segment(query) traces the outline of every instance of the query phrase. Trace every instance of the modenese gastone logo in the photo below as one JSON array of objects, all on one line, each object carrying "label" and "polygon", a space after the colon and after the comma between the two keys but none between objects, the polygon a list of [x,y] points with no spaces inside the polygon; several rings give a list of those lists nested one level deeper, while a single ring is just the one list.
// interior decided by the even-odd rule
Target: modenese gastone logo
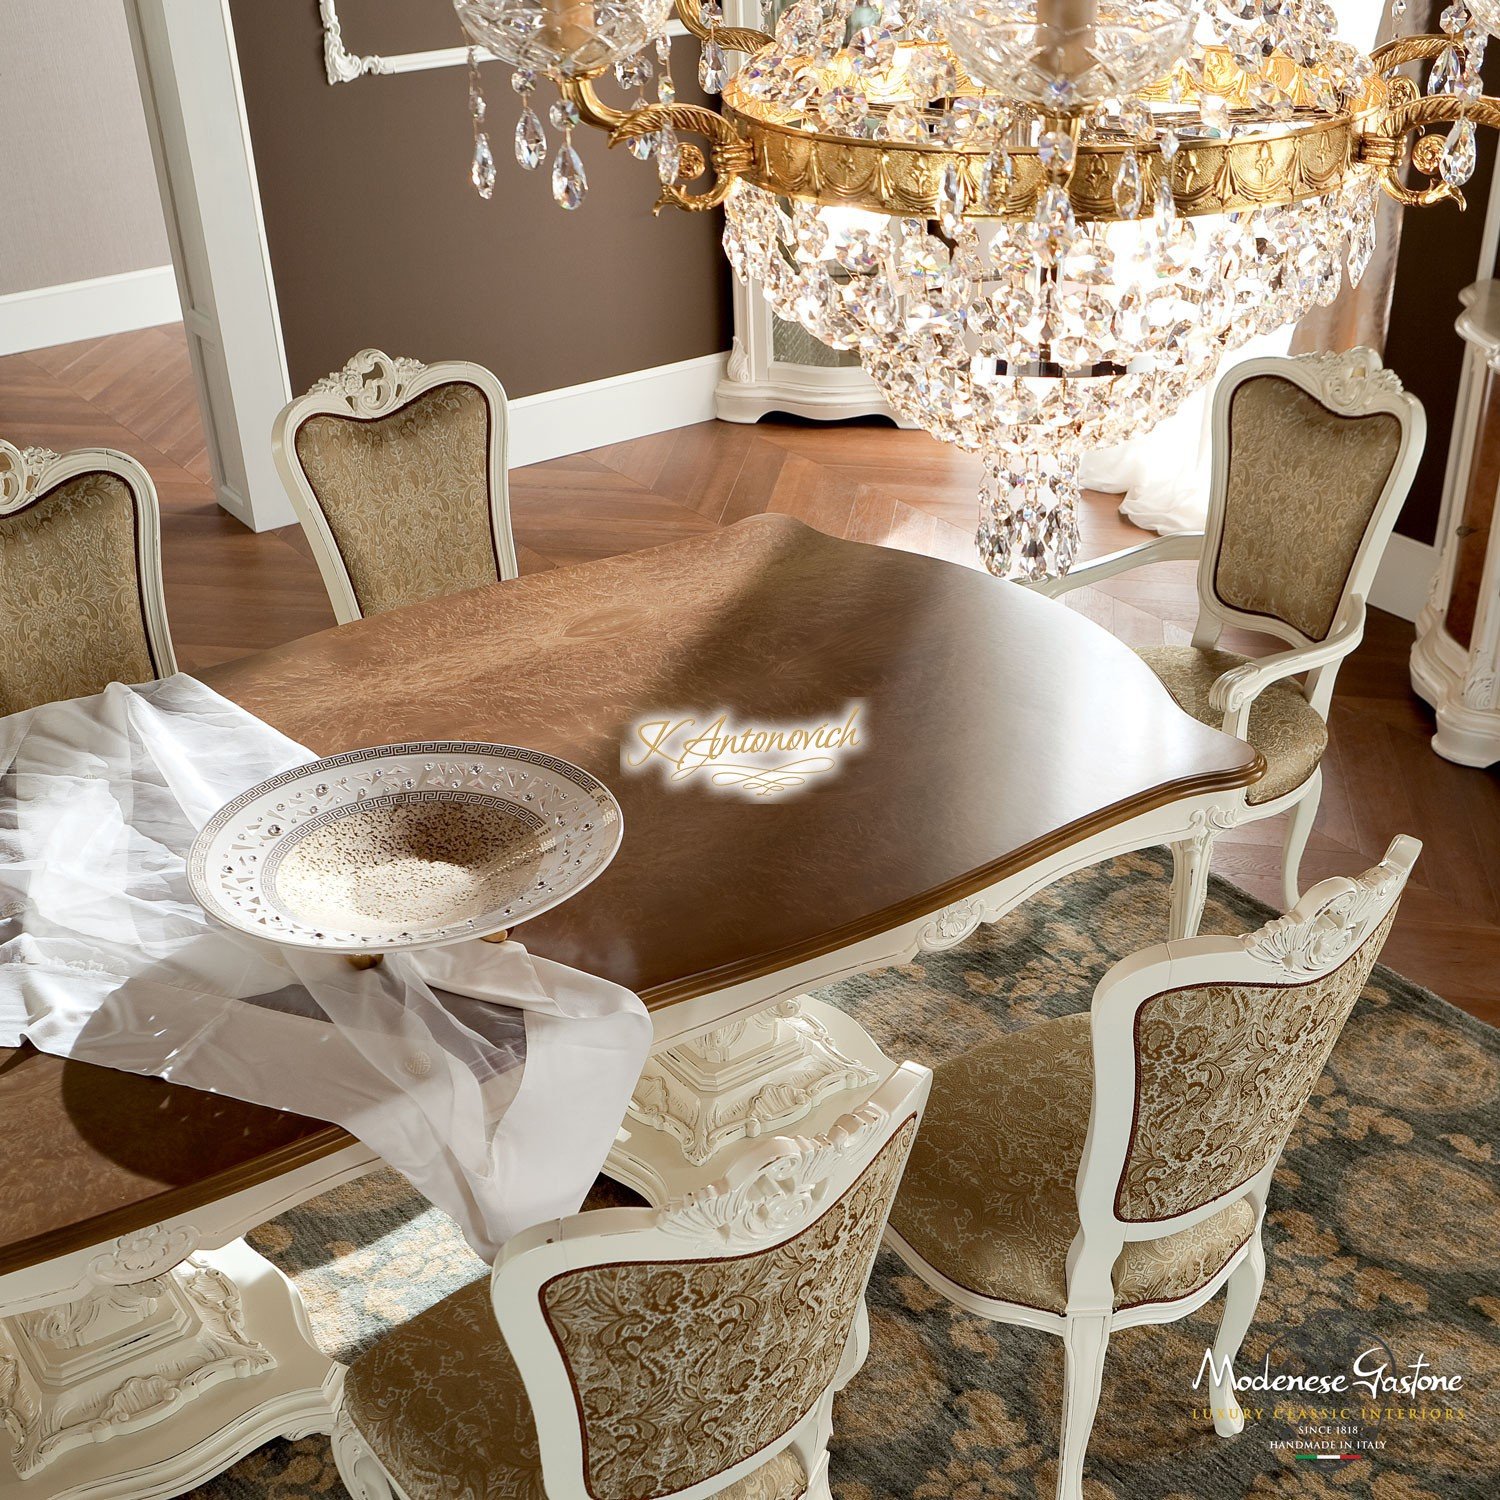
[{"label": "modenese gastone logo", "polygon": [[1412,1397],[1430,1394],[1452,1394],[1462,1389],[1462,1374],[1440,1375],[1433,1370],[1425,1356],[1419,1353],[1409,1364],[1393,1367],[1391,1354],[1377,1343],[1356,1355],[1347,1370],[1304,1374],[1272,1373],[1269,1352],[1261,1368],[1245,1374],[1235,1373],[1228,1358],[1216,1362],[1212,1349],[1206,1349],[1192,1388],[1197,1390],[1216,1381],[1238,1393],[1321,1396],[1363,1393],[1373,1401],[1389,1396]]}]

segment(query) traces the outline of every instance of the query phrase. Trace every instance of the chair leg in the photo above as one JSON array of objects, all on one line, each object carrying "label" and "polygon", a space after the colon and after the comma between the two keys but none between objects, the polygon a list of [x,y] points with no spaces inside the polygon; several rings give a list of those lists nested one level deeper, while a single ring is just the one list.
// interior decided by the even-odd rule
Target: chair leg
[{"label": "chair leg", "polygon": [[1321,768],[1310,779],[1307,790],[1292,810],[1285,838],[1283,857],[1283,884],[1282,897],[1285,910],[1290,910],[1300,898],[1299,883],[1300,862],[1310,836],[1320,803],[1322,786]]},{"label": "chair leg", "polygon": [[803,1465],[808,1481],[803,1500],[832,1500],[829,1476],[829,1459],[828,1450],[832,1429],[832,1409],[834,1392],[831,1388],[816,1405],[791,1445]]},{"label": "chair leg", "polygon": [[1252,1238],[1246,1257],[1230,1276],[1226,1286],[1225,1304],[1213,1350],[1212,1406],[1216,1433],[1224,1437],[1236,1436],[1244,1429],[1243,1413],[1230,1379],[1232,1367],[1260,1300],[1266,1268],[1263,1248],[1258,1233]]},{"label": "chair leg", "polygon": [[843,1356],[832,1387],[837,1391],[843,1389],[864,1364],[869,1352],[870,1333],[868,1307],[866,1300],[862,1299],[857,1310]]},{"label": "chair leg", "polygon": [[1061,1438],[1057,1490],[1058,1500],[1082,1500],[1083,1471],[1087,1445],[1097,1410],[1109,1337],[1109,1320],[1106,1314],[1068,1316],[1064,1335],[1065,1369]]},{"label": "chair leg", "polygon": [[1210,834],[1203,833],[1191,838],[1171,844],[1174,862],[1169,938],[1175,940],[1196,937],[1206,901],[1213,839]]}]

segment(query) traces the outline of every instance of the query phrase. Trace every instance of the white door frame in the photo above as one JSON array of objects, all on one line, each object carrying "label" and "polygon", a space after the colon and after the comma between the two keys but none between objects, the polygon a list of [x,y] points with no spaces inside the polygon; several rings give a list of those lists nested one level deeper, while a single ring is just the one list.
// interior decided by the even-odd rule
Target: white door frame
[{"label": "white door frame", "polygon": [[296,518],[274,467],[270,443],[271,423],[291,394],[228,0],[126,0],[126,10],[175,270],[195,382],[208,442],[214,490],[221,506],[256,532],[293,523]]}]

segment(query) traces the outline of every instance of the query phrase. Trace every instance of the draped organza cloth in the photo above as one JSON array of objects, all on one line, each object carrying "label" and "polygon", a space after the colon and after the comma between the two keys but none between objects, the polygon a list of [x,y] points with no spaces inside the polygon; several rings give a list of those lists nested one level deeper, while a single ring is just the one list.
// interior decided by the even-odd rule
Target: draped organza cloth
[{"label": "draped organza cloth", "polygon": [[288,949],[211,924],[189,892],[184,861],[198,829],[230,798],[271,775],[313,758],[311,753],[190,677],[180,676],[45,706],[0,719],[0,1045],[32,1044],[46,1052],[140,1073],[339,1123],[375,1151],[458,1222],[472,1247],[488,1260],[520,1228],[576,1210],[609,1149],[649,1047],[651,1023],[638,997],[622,987],[531,955],[520,943],[467,943],[387,957],[379,968],[357,971],[340,956]]}]

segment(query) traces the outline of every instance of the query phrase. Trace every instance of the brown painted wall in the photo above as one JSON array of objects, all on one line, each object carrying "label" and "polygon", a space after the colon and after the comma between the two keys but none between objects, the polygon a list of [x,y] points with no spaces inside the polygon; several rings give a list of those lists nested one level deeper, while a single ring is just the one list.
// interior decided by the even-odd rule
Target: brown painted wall
[{"label": "brown painted wall", "polygon": [[[1453,327],[1461,308],[1457,294],[1475,279],[1496,151],[1495,131],[1478,130],[1478,167],[1465,192],[1469,208],[1461,214],[1452,203],[1411,209],[1404,212],[1385,361],[1425,406],[1428,425],[1427,444],[1419,470],[1396,527],[1397,531],[1424,543],[1434,541],[1465,346]],[[1483,69],[1486,94],[1500,89],[1500,49],[1491,48]]]},{"label": "brown painted wall", "polygon": [[[483,67],[498,177],[494,198],[483,203],[467,181],[471,142],[465,69],[447,68],[331,86],[325,81],[317,0],[231,0],[230,5],[292,384],[299,391],[367,345],[426,359],[470,358],[492,368],[515,397],[726,350],[730,341],[728,270],[717,247],[719,215],[670,212],[653,219],[655,172],[582,125],[574,135],[590,181],[590,194],[577,212],[563,212],[550,199],[550,168],[527,174],[514,163],[510,142],[519,107],[503,63]],[[346,46],[359,53],[412,51],[456,45],[462,37],[449,0],[339,0]],[[695,99],[696,48],[679,43],[674,73],[682,99]],[[537,89],[542,115],[551,99],[544,84]]]}]

